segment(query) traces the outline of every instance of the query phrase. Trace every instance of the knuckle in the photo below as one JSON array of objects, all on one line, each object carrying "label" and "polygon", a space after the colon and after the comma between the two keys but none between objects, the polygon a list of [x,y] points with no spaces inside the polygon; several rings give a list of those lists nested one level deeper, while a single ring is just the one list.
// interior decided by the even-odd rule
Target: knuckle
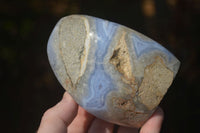
[{"label": "knuckle", "polygon": [[42,120],[47,121],[45,120],[51,119],[54,113],[54,110],[51,108],[46,111],[44,113],[42,117]]}]

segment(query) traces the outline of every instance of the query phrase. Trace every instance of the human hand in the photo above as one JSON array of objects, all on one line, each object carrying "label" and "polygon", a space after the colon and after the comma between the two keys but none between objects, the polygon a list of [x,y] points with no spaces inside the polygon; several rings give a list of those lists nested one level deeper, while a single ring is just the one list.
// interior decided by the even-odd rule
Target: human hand
[{"label": "human hand", "polygon": [[[85,111],[82,107],[78,106],[74,100],[72,98],[66,91],[63,97],[63,98],[58,104],[51,108],[46,111],[43,116],[37,133],[87,133],[85,132],[92,133],[110,133],[114,132],[114,124],[110,123],[107,122],[97,118]],[[164,116],[164,114],[161,108],[158,108],[155,112],[150,118],[141,128],[140,133],[159,133],[161,128],[162,123]],[[135,133],[139,132],[138,129],[119,126],[115,132],[120,133]]]}]

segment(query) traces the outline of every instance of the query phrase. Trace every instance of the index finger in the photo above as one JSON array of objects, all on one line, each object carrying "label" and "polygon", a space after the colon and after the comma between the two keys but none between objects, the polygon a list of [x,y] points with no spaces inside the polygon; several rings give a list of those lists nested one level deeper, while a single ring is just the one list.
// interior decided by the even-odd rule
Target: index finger
[{"label": "index finger", "polygon": [[38,133],[66,133],[67,129],[67,127],[73,120],[77,114],[78,106],[71,96],[66,92],[65,93],[62,100],[56,105],[53,107],[47,110],[44,114],[42,118],[40,126],[38,130]]}]

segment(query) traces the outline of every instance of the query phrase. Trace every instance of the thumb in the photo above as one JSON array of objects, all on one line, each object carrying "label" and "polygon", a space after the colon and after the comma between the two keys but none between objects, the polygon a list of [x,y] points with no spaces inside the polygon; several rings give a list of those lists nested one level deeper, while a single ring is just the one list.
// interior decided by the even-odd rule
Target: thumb
[{"label": "thumb", "polygon": [[162,122],[164,118],[164,113],[162,109],[160,108],[158,108],[150,118],[142,127],[140,131],[140,133],[159,133],[162,125]]}]

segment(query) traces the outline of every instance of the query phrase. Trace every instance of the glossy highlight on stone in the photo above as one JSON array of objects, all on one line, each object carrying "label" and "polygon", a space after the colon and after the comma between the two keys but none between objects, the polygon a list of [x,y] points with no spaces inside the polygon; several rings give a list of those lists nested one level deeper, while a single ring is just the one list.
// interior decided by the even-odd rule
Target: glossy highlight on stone
[{"label": "glossy highlight on stone", "polygon": [[63,18],[57,23],[49,39],[47,48],[48,56],[51,66],[57,78],[63,87],[67,90],[77,103],[89,112],[97,117],[116,124],[132,127],[141,127],[144,122],[150,117],[155,110],[170,86],[179,68],[180,63],[176,57],[161,45],[140,33],[124,26],[109,21],[94,17],[83,15],[72,15]]}]

